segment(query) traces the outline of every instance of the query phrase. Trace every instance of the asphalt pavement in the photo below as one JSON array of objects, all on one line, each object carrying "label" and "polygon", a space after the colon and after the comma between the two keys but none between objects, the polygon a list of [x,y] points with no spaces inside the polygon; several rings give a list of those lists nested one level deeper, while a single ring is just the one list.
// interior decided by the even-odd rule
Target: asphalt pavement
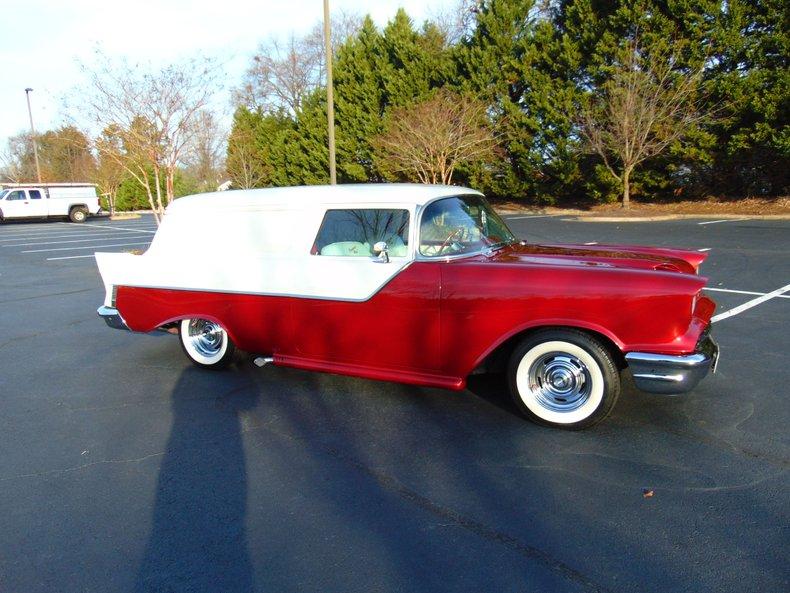
[{"label": "asphalt pavement", "polygon": [[517,235],[534,242],[631,243],[694,248],[710,252],[702,270],[721,312],[737,311],[713,325],[722,353],[719,370],[688,396],[673,398],[639,393],[628,383],[610,419],[586,432],[567,432],[538,427],[520,418],[508,401],[501,376],[478,376],[460,393],[242,363],[225,372],[200,371],[187,361],[173,335],[138,335],[108,329],[95,314],[104,293],[92,252],[145,248],[156,228],[152,220],[14,223],[0,226],[0,592],[253,591],[365,592],[380,591],[787,591],[790,587],[790,479],[790,361],[789,357],[790,293],[762,298],[790,283],[790,221],[689,219],[646,223],[587,223],[553,215],[510,218]]}]

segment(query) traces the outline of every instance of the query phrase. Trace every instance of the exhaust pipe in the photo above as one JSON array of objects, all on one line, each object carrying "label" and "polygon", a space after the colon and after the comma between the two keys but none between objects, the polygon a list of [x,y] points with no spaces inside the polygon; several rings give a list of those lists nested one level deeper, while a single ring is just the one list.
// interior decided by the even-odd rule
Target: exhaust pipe
[{"label": "exhaust pipe", "polygon": [[253,360],[253,363],[258,367],[263,367],[268,364],[273,363],[274,359],[271,357],[256,356]]}]

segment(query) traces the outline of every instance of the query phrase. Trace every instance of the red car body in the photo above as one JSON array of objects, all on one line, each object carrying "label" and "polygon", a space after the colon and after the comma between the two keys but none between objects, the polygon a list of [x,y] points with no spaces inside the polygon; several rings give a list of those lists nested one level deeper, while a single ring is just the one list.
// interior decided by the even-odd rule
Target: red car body
[{"label": "red car body", "polygon": [[454,389],[464,389],[467,377],[501,345],[528,330],[539,327],[569,327],[587,330],[601,336],[623,354],[636,351],[685,356],[694,352],[716,305],[700,293],[707,280],[696,273],[706,255],[695,251],[629,246],[537,245],[517,243],[495,251],[457,259],[412,262],[365,302],[117,286],[117,310],[132,331],[147,332],[185,318],[202,317],[221,324],[238,347],[249,352],[271,354],[276,364],[321,371]]},{"label": "red car body", "polygon": [[690,391],[717,365],[718,347],[708,334],[715,304],[701,292],[707,281],[698,272],[706,254],[687,250],[617,245],[557,245],[520,242],[480,194],[468,188],[399,184],[256,189],[181,198],[171,205],[145,254],[97,253],[96,258],[105,286],[105,302],[98,312],[111,327],[145,333],[163,329],[178,334],[184,354],[200,368],[225,369],[234,359],[237,348],[253,354],[253,362],[461,390],[473,372],[504,369],[515,406],[529,419],[555,428],[582,429],[599,422],[613,409],[621,391],[621,372],[628,367],[637,388],[666,395]]}]

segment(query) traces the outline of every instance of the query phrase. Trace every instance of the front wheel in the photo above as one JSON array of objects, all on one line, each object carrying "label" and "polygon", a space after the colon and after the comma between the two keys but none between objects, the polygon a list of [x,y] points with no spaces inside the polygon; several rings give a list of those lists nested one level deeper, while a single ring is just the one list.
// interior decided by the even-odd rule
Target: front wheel
[{"label": "front wheel", "polygon": [[227,367],[234,357],[235,351],[235,346],[225,330],[218,323],[203,319],[186,319],[181,321],[179,328],[179,335],[182,347],[187,356],[194,364],[203,368],[214,369],[221,369]]},{"label": "front wheel", "polygon": [[617,367],[610,353],[599,341],[587,334],[576,330],[557,329],[541,331],[530,336],[520,343],[511,356],[508,368],[508,378],[511,394],[516,405],[527,418],[539,424],[560,428],[576,430],[588,427],[604,419],[614,407],[620,392],[620,379]]}]

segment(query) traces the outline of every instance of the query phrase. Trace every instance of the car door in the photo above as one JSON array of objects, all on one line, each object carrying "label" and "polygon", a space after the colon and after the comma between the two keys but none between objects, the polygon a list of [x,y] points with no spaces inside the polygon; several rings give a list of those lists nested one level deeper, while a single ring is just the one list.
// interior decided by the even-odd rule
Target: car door
[{"label": "car door", "polygon": [[4,218],[17,218],[29,216],[29,202],[25,190],[12,190],[6,195],[4,200],[0,204]]},{"label": "car door", "polygon": [[27,199],[28,212],[27,216],[40,217],[44,217],[48,215],[48,201],[42,190],[38,189],[26,189],[28,200]]},{"label": "car door", "polygon": [[[432,263],[416,263],[411,247],[413,213],[403,208],[328,209],[316,236],[307,266],[314,277],[320,277],[327,286],[327,294],[338,294],[337,287],[342,287],[343,297],[295,299],[292,308],[293,345],[296,356],[315,360],[415,372],[436,371],[439,363],[439,267]],[[378,258],[371,249],[379,241],[387,242],[389,261]]]}]

